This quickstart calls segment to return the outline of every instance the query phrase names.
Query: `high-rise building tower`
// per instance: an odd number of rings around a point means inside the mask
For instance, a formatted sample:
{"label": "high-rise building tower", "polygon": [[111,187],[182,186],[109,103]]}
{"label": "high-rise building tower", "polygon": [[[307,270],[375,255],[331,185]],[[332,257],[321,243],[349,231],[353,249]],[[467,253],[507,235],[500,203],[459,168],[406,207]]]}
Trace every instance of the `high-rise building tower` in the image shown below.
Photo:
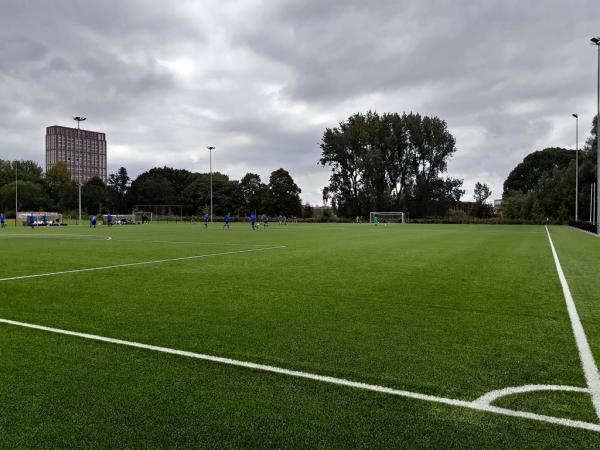
{"label": "high-rise building tower", "polygon": [[[107,164],[106,135],[102,133],[81,129],[77,134],[79,129],[59,126],[51,126],[46,128],[46,171],[54,167],[57,162],[61,161],[65,163],[71,175],[72,180],[84,183],[94,177],[98,177],[107,183]],[[78,159],[81,154],[81,166]]]}

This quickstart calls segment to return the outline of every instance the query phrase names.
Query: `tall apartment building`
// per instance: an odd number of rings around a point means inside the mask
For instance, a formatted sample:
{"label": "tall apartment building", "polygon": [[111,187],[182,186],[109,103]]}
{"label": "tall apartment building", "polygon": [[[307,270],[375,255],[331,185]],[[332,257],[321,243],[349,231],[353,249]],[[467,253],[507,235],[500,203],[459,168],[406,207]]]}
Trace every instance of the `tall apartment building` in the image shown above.
{"label": "tall apartment building", "polygon": [[[107,164],[106,135],[102,133],[81,129],[78,136],[78,129],[59,126],[51,126],[46,128],[46,171],[54,167],[57,162],[61,161],[65,163],[74,181],[78,180],[80,175],[82,184],[94,177],[98,177],[107,183]],[[78,159],[81,153],[81,167]]]}

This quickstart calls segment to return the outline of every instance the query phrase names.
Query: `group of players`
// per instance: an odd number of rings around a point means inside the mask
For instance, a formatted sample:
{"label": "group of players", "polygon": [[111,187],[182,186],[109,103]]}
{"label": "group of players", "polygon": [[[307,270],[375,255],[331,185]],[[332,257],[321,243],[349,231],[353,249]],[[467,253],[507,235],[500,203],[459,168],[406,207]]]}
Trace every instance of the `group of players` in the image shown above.
{"label": "group of players", "polygon": [[[251,213],[248,218],[251,225],[251,229],[255,231],[260,229],[257,216],[255,213]],[[223,229],[230,229],[231,215],[229,212],[224,215],[224,222]],[[264,229],[268,229],[270,218],[266,213],[261,216],[261,220]],[[203,215],[203,221],[205,229],[207,229],[210,221],[210,215],[207,213]],[[279,215],[279,224],[286,224],[286,217]]]}

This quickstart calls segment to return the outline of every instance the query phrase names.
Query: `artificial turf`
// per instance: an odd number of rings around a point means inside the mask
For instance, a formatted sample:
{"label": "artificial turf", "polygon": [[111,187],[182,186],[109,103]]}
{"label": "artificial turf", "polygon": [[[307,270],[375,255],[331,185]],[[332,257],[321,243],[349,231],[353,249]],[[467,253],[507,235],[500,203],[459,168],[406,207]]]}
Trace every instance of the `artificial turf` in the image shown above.
{"label": "artificial turf", "polygon": [[[544,226],[509,226],[288,224],[254,232],[245,224],[234,224],[231,228],[152,224],[141,226],[45,229],[7,228],[0,231],[0,278],[202,255],[210,257],[0,282],[0,318],[249,361],[439,396],[471,401],[491,390],[527,384],[557,384],[586,387],[584,377]],[[8,447],[325,447],[592,448],[600,446],[600,433],[325,384],[0,324],[0,445]],[[600,352],[598,295],[592,285],[599,274],[600,240],[576,230],[551,226],[552,236],[595,354]],[[537,393],[501,399],[499,406],[597,423],[589,397],[579,394]]]}

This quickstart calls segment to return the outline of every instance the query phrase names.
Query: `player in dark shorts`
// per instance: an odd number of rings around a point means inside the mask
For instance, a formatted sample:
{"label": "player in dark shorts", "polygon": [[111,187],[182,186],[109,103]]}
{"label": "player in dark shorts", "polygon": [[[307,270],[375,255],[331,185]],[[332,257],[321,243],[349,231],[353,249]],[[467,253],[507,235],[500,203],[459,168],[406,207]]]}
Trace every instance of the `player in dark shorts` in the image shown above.
{"label": "player in dark shorts", "polygon": [[224,217],[225,225],[224,223],[223,229],[228,229],[230,228],[231,214],[228,212]]}

